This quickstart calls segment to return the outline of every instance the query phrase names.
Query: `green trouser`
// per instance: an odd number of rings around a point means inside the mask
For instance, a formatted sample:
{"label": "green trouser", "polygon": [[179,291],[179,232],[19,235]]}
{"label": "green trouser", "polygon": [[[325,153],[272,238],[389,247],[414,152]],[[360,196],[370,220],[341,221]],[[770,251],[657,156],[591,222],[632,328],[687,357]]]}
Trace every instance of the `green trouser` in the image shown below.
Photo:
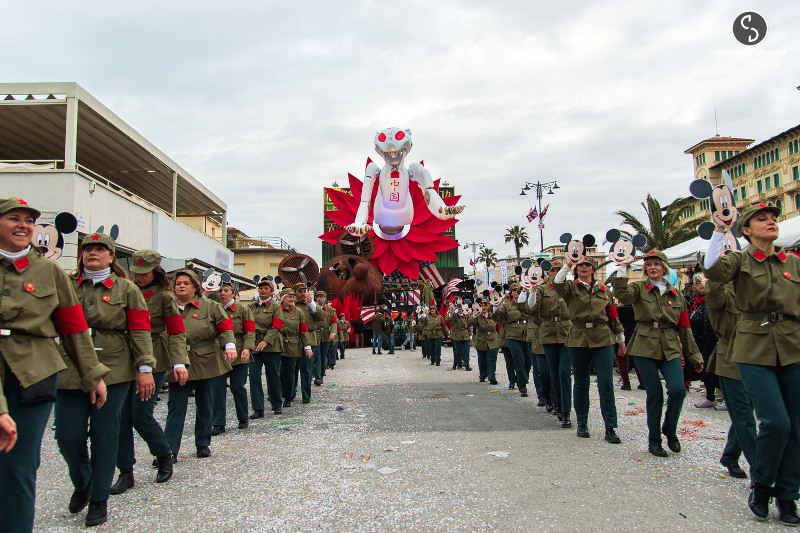
{"label": "green trouser", "polygon": [[479,379],[484,380],[488,378],[491,381],[496,381],[496,368],[498,348],[494,348],[487,350],[476,350],[477,354],[479,374]]}
{"label": "green trouser", "polygon": [[[20,403],[20,384],[6,366],[3,390],[8,406],[9,414],[16,424],[17,441],[13,449],[8,453],[0,452],[0,524],[3,530],[12,533],[27,533],[33,530],[35,510],[36,478],[40,460],[40,453],[43,436],[52,407],[52,402],[43,402],[24,405]],[[51,378],[55,382],[56,374]]]}
{"label": "green trouser", "polygon": [[453,345],[454,359],[454,366],[462,363],[465,367],[469,365],[469,357],[470,347],[469,340],[459,340],[457,341],[452,341]]}
{"label": "green trouser", "polygon": [[[646,410],[649,438],[649,442],[653,444],[662,444],[661,433],[669,438],[677,437],[677,428],[686,392],[681,358],[676,358],[669,361],[663,359],[657,360],[639,356],[634,356],[641,380],[646,390]],[[664,400],[659,371],[664,378],[667,394],[667,406],[662,426],[661,421]]]}
{"label": "green trouser", "polygon": [[196,409],[195,428],[195,447],[210,446],[212,426],[212,378],[205,378],[186,382],[186,384],[182,386],[174,382],[169,384],[168,412],[165,427],[165,433],[173,453],[177,455],[180,449],[190,393],[194,388]]}
{"label": "green trouser", "polygon": [[572,371],[569,354],[569,350],[564,344],[543,344],[544,349],[549,369],[551,381],[551,401],[555,406],[557,412],[566,413],[570,413],[572,405]]}
{"label": "green trouser", "polygon": [[740,454],[744,453],[746,460],[751,466],[755,463],[757,431],[753,413],[753,406],[744,384],[739,380],[718,376],[720,385],[731,421],[731,425],[728,435],[728,439],[722,455],[722,461],[738,461]]}
{"label": "green trouser", "polygon": [[312,346],[313,357],[312,361],[313,375],[313,379],[322,379],[325,375],[325,370],[327,366],[327,358],[328,342],[323,342],[318,346]]}
{"label": "green trouser", "polygon": [[[548,362],[545,354],[533,354],[533,358],[534,364],[533,368],[539,383],[539,387],[537,387],[537,395],[540,388],[541,390],[541,394],[539,398],[544,399],[548,404],[552,404],[552,384]],[[536,383],[537,380],[533,381]]]}
{"label": "green trouser", "polygon": [[281,357],[281,384],[284,403],[290,403],[293,401],[296,389],[296,383],[300,357],[291,357],[283,355]]}
{"label": "green trouser", "polygon": [[[513,371],[509,377],[509,381],[513,381],[520,388],[525,388],[528,382],[528,375],[530,368],[529,364],[530,358],[530,344],[522,340],[510,339],[506,339],[507,346],[510,351],[513,362]],[[529,347],[526,349],[526,345]]]}
{"label": "green trouser", "polygon": [[439,336],[440,337],[434,337],[429,339],[429,347],[431,358],[432,364],[439,363],[441,362],[441,352],[443,340],[443,337]]}
{"label": "green trouser", "polygon": [[[263,365],[266,369],[267,391],[272,411],[282,408],[283,398],[281,383],[281,352],[257,352],[253,354],[255,360],[260,360],[259,365]],[[262,411],[263,409],[263,392],[262,394]]]}
{"label": "green trouser", "polygon": [[516,377],[515,376],[514,359],[510,349],[506,346],[499,349],[503,353],[506,370],[510,388],[514,386]]}
{"label": "green trouser", "polygon": [[738,363],[738,368],[745,387],[750,396],[759,424],[754,461],[751,466],[752,480],[768,487],[773,487],[772,495],[779,499],[798,500],[800,481],[800,363],[775,367]]}
{"label": "green trouser", "polygon": [[230,380],[230,390],[233,397],[238,422],[244,422],[248,420],[248,414],[247,391],[245,386],[248,375],[248,364],[241,364],[233,366],[231,371],[212,380],[212,402],[213,407],[212,426],[226,426],[227,404],[226,399],[227,395],[226,386],[228,377]]}
{"label": "green trouser", "polygon": [[264,411],[264,393],[262,379],[263,368],[265,364],[265,360],[257,356],[263,352],[253,352],[253,359],[248,365],[249,383],[251,406],[254,411]]}
{"label": "green trouser", "polygon": [[303,355],[298,363],[299,379],[301,390],[301,395],[304,403],[310,402],[312,395],[312,376],[313,360]]}
{"label": "green trouser", "polygon": [[[131,382],[125,382],[107,386],[107,402],[99,409],[91,405],[89,394],[79,390],[59,390],[55,410],[57,425],[55,435],[60,452],[67,464],[70,478],[75,490],[82,491],[90,486],[90,500],[95,501],[104,501],[108,499],[115,471],[115,462],[117,454],[121,413]],[[90,440],[91,457],[87,448],[87,435]]]}
{"label": "green trouser", "polygon": [[329,346],[327,354],[327,362],[328,366],[333,367],[335,366],[337,358],[337,350],[339,343],[336,341],[332,342],[329,342]]}
{"label": "green trouser", "polygon": [[135,390],[135,382],[131,382],[122,408],[116,466],[122,471],[131,470],[136,462],[134,446],[134,428],[147,445],[151,454],[157,458],[171,453],[164,431],[153,415],[158,396],[166,376],[166,372],[154,372],[155,392],[148,400],[142,401]]}
{"label": "green trouser", "polygon": [[604,346],[595,348],[569,348],[574,375],[573,398],[578,425],[588,425],[589,403],[590,368],[594,362],[597,378],[597,384],[600,400],[601,413],[605,424],[605,428],[612,429],[617,427],[617,415],[613,384],[613,361],[614,355],[612,346]]}

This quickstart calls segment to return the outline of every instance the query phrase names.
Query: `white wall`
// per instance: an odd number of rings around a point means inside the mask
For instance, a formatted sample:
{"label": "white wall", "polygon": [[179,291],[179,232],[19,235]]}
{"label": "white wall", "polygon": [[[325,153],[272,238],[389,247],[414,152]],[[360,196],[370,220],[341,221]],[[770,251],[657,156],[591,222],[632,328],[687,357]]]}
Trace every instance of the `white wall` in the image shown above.
{"label": "white wall", "polygon": [[180,221],[176,221],[160,213],[153,213],[152,218],[153,235],[152,236],[153,248],[165,257],[179,259],[187,259],[196,258],[222,269],[230,271],[233,267],[233,253],[216,241]]}

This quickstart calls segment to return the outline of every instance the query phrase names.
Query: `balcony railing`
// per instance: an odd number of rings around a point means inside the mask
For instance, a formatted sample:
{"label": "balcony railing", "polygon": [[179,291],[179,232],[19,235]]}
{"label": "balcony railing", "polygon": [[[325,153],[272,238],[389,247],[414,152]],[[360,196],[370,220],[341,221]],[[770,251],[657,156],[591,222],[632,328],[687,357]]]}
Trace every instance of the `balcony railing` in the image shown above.
{"label": "balcony railing", "polygon": [[297,253],[296,249],[280,237],[266,236],[257,237],[229,236],[229,248],[244,248],[259,249],[259,248],[288,250],[292,253]]}

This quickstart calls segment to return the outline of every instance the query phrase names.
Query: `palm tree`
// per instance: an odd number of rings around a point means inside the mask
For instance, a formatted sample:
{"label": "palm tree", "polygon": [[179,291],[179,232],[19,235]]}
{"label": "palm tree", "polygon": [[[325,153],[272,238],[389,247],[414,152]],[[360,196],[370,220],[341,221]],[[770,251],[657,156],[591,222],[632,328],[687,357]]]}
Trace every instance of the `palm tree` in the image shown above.
{"label": "palm tree", "polygon": [[497,262],[498,258],[496,253],[493,249],[489,248],[482,248],[478,257],[478,262],[484,262],[487,268],[494,266]]}
{"label": "palm tree", "polygon": [[520,264],[520,251],[522,247],[530,245],[528,236],[524,228],[518,225],[516,225],[508,229],[504,237],[506,243],[513,241],[517,259],[517,264]]}
{"label": "palm tree", "polygon": [[648,241],[643,250],[648,251],[654,249],[663,250],[689,240],[697,235],[696,230],[700,220],[696,221],[687,225],[681,223],[680,216],[684,209],[696,201],[693,197],[679,197],[664,207],[662,207],[658,200],[648,194],[646,200],[641,203],[647,216],[646,224],[628,211],[621,210],[614,213],[622,218],[622,225],[630,227],[632,231],[621,230],[622,235],[630,239],[635,232],[644,235]]}

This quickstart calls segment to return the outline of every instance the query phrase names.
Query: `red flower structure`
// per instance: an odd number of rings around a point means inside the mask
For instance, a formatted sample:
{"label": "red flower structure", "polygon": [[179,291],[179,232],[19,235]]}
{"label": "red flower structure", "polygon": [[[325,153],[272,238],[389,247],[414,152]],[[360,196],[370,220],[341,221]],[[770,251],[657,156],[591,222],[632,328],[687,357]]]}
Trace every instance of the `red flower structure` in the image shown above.
{"label": "red flower structure", "polygon": [[[414,207],[414,216],[409,233],[402,239],[390,241],[378,237],[372,229],[368,233],[375,242],[375,250],[370,262],[386,276],[397,270],[412,281],[418,278],[420,268],[419,262],[435,262],[437,258],[436,253],[459,247],[458,241],[442,234],[458,222],[455,218],[441,220],[432,214],[425,203],[422,191],[416,182],[411,182],[408,187]],[[340,236],[347,232],[342,227],[352,224],[359,206],[362,190],[363,182],[349,173],[350,194],[330,188],[325,189],[336,209],[324,213],[340,227],[318,236],[321,240],[336,245]],[[461,195],[442,198],[447,206],[455,206]],[[377,183],[373,190],[372,200],[373,206],[379,187]],[[373,225],[373,215],[370,211],[368,223]],[[439,179],[434,182],[435,191],[439,189]]]}

